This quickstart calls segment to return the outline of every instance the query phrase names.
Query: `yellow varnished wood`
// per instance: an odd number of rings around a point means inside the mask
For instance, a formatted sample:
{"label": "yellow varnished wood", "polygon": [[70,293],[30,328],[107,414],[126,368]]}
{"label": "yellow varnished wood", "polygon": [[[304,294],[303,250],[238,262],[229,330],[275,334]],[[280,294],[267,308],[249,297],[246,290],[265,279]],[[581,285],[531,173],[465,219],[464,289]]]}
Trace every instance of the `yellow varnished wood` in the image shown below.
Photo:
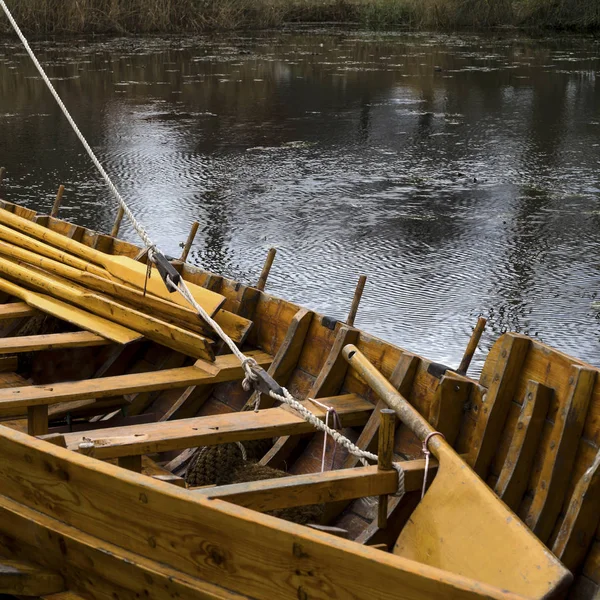
{"label": "yellow varnished wood", "polygon": [[532,464],[539,444],[539,440],[552,396],[552,390],[537,382],[529,380],[525,392],[524,399],[518,421],[514,430],[509,449],[502,470],[494,488],[497,495],[513,510],[517,510],[522,497],[526,490]]}
{"label": "yellow varnished wood", "polygon": [[[115,277],[124,282],[143,290],[145,285],[150,292],[160,297],[168,299],[184,306],[189,305],[179,294],[171,295],[155,270],[153,276],[146,283],[146,267],[140,263],[128,257],[122,256],[108,255],[75,241],[7,211],[3,211],[0,216],[0,220],[6,225],[64,250],[82,259],[103,267]],[[211,315],[215,313],[226,299],[220,295],[195,285],[189,284],[190,291],[199,304]]]}
{"label": "yellow varnished wood", "polygon": [[[394,554],[467,577],[476,577],[481,581],[530,598],[541,598],[563,590],[571,580],[571,575],[552,554],[498,498],[440,435],[429,438],[428,447],[439,462],[437,476],[400,534],[394,549]],[[434,431],[430,424],[412,407],[354,346],[346,346],[344,354],[350,364],[372,388],[396,413],[403,422],[422,440]]]}
{"label": "yellow varnished wood", "polygon": [[0,355],[47,350],[55,350],[59,349],[98,346],[108,345],[110,341],[96,334],[85,331],[75,332],[12,337],[6,338],[0,338]]}
{"label": "yellow varnished wood", "polygon": [[545,456],[532,502],[524,516],[524,521],[542,541],[546,542],[550,536],[566,495],[566,486],[571,475],[571,471],[575,458],[575,454],[584,425],[589,404],[596,380],[596,370],[573,365],[569,382],[570,391],[566,402],[558,414],[551,433],[550,452]]}
{"label": "yellow varnished wood", "polygon": [[[397,471],[380,471],[376,466],[351,468],[321,473],[291,476],[261,481],[199,489],[195,492],[213,498],[219,498],[262,512],[284,508],[299,506],[385,494],[394,494],[397,490]],[[421,488],[424,470],[424,460],[403,462],[405,477],[405,489],[410,492]],[[437,470],[437,463],[434,459],[431,469],[431,477]]]}
{"label": "yellow varnished wood", "polygon": [[[180,387],[204,383],[216,383],[238,379],[244,375],[237,356],[229,355],[217,357],[214,363],[198,361],[195,366],[167,369],[154,372],[130,374],[46,385],[34,385],[0,389],[0,415],[8,416],[21,414],[24,407],[47,404],[54,404],[67,401],[106,398],[118,395]],[[268,366],[271,361],[271,356],[261,352],[249,352],[248,356],[253,356],[261,366]]]}
{"label": "yellow varnished wood", "polygon": [[[280,435],[313,432],[313,426],[287,408],[274,408],[258,411],[246,411],[238,413],[200,417],[163,422],[95,430],[64,434],[68,448],[77,452],[84,437],[95,442],[97,447],[89,454],[101,459],[146,454],[195,447],[259,439],[266,439]],[[355,395],[345,395],[328,399],[339,415],[343,424],[347,426],[359,426],[365,423],[373,408],[369,402]],[[305,406],[322,420],[326,411],[309,402]]]}
{"label": "yellow varnished wood", "polygon": [[151,316],[99,293],[91,291],[56,276],[47,274],[20,261],[15,262],[0,256],[0,273],[17,280],[26,286],[36,288],[80,307],[103,318],[114,322],[122,326],[126,325],[153,340],[190,356],[205,358],[212,361],[213,355],[209,340],[204,337],[167,322]]}
{"label": "yellow varnished wood", "polygon": [[126,344],[143,338],[141,334],[128,328],[86,311],[44,294],[33,292],[4,279],[0,278],[0,291],[10,294],[26,302],[30,307],[68,322],[120,344]]}
{"label": "yellow varnished wood", "polygon": [[[126,599],[147,588],[151,597],[160,600],[175,597],[190,599],[225,597],[224,590],[259,600],[297,600],[300,591],[312,600],[329,600],[333,595],[350,600],[373,598],[380,600],[473,600],[480,597],[497,600],[523,600],[517,594],[360,545],[221,501],[208,499],[189,491],[74,453],[8,429],[0,428],[0,533],[18,540],[17,551],[38,548],[43,560],[56,565],[69,576],[70,589],[98,600],[111,594],[95,594],[93,585],[103,578],[112,585],[100,582],[100,590],[133,590],[118,594]],[[77,568],[89,573],[81,581],[73,575]],[[22,486],[24,472],[31,487]],[[61,545],[70,558],[65,561]]]}

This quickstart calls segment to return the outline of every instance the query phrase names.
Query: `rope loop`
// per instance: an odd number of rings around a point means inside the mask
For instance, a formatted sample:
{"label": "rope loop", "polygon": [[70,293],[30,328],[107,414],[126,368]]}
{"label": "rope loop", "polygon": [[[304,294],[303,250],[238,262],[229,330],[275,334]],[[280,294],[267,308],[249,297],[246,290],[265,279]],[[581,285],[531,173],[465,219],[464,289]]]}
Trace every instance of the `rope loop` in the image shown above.
{"label": "rope loop", "polygon": [[397,491],[393,495],[394,497],[401,498],[405,495],[405,473],[400,463],[392,462],[392,467],[397,471],[398,475],[398,482]]}
{"label": "rope loop", "polygon": [[250,357],[245,357],[242,361],[241,366],[246,375],[242,382],[242,386],[245,391],[249,392],[253,387],[254,382],[258,381],[258,376],[255,372],[254,369],[258,368],[258,364],[254,358]]}

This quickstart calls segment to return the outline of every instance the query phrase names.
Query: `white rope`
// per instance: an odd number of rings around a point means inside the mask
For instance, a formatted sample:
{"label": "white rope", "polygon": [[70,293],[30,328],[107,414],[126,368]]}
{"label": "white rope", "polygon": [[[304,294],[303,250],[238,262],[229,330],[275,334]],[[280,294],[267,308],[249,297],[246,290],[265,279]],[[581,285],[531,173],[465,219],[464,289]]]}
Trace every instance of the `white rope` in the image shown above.
{"label": "white rope", "polygon": [[[334,441],[344,447],[351,454],[359,458],[359,459],[364,466],[369,466],[367,459],[374,461],[378,460],[377,455],[362,449],[357,446],[349,439],[337,431],[331,428],[302,404],[294,398],[286,388],[282,388],[283,396],[272,391],[268,393],[272,398],[286,404],[295,410],[308,422],[315,428],[332,437]],[[404,471],[402,467],[399,463],[391,463],[398,473],[398,487],[395,495],[400,497],[404,495],[405,491],[404,478]]]}
{"label": "white rope", "polygon": [[[31,48],[27,40],[13,17],[4,0],[0,0],[0,5],[51,93],[94,164],[136,231],[149,251],[148,258],[152,261],[157,248],[142,225],[137,220],[108,175],[67,109]],[[193,297],[182,277],[176,284],[167,274],[166,279],[189,303],[227,345],[231,351],[240,361],[246,375],[243,381],[243,387],[247,392],[252,388],[252,381],[259,379],[252,369],[259,368],[257,362],[252,358],[245,355],[219,325]],[[284,395],[280,395],[270,390],[270,396],[293,407],[301,416],[316,428],[331,436],[337,444],[342,445],[352,454],[358,457],[364,465],[368,466],[367,459],[377,461],[377,455],[361,449],[344,436],[324,423],[299,402],[293,398],[287,389],[282,388]],[[398,471],[398,490],[396,495],[404,495],[404,471],[399,464],[393,463],[394,468]]]}
{"label": "white rope", "polygon": [[151,251],[155,251],[156,247],[143,227],[136,219],[124,200],[99,161],[67,109],[31,48],[27,40],[13,17],[4,0],[0,0],[0,4],[9,21],[16,32],[37,69],[62,111],[96,167],[136,231],[145,244]]}

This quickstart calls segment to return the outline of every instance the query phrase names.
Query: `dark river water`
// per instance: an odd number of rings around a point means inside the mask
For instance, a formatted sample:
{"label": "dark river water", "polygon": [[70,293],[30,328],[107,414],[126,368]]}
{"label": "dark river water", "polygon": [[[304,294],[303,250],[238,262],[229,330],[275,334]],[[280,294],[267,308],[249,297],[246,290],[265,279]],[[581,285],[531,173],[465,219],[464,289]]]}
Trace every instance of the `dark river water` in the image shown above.
{"label": "dark river water", "polygon": [[[279,32],[194,38],[74,39],[33,44],[80,127],[129,203],[163,251],[176,256],[193,220],[202,223],[190,260],[209,269],[255,283],[270,245],[279,251],[268,285],[269,291],[344,320],[359,273],[369,277],[356,324],[367,331],[431,358],[456,366],[479,313],[490,319],[481,347],[484,352],[505,329],[529,334],[600,366],[600,311],[593,304],[600,287],[600,42],[591,38],[529,39],[516,34],[485,35],[369,34],[338,30]],[[114,202],[20,46],[6,39],[0,41],[0,165],[8,169],[2,193],[6,199],[48,212],[59,183],[67,187],[61,216],[108,233],[116,213]],[[134,241],[132,229],[123,227],[123,236]],[[473,372],[482,366],[480,352]]]}

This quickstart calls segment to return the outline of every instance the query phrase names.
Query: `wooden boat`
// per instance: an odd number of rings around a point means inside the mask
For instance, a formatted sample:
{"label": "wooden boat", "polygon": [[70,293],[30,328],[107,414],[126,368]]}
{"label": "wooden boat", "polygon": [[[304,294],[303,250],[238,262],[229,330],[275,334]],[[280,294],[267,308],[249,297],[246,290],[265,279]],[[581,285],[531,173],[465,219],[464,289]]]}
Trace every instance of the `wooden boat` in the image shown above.
{"label": "wooden boat", "polygon": [[[251,411],[259,392],[244,392],[240,362],[213,339],[205,324],[164,303],[154,286],[142,300],[122,277],[112,278],[98,264],[130,269],[124,256],[144,263],[145,253],[132,244],[63,221],[2,201],[0,243],[1,306],[0,379],[0,592],[59,600],[122,598],[407,598],[593,598],[600,580],[598,529],[598,404],[597,369],[518,334],[505,334],[494,344],[478,381],[375,338],[347,323],[338,322],[263,292],[266,273],[257,287],[246,286],[175,260],[174,264],[187,282],[224,298],[209,297],[214,315],[240,346],[319,418],[326,420],[328,411],[308,398],[336,411],[342,433],[364,450],[379,445],[379,464],[364,467],[342,447],[324,441],[302,417],[262,393],[260,412]],[[238,448],[242,456],[228,478],[250,465],[251,440],[276,440],[258,459],[258,467],[284,470],[286,476],[185,489],[184,470],[190,471],[199,448]],[[303,525],[263,513],[319,505],[318,520]],[[397,499],[398,476],[391,461],[402,461],[405,495]],[[423,441],[436,458],[428,469],[423,458]],[[46,255],[40,262],[14,248]],[[216,480],[227,469],[213,465]],[[73,239],[91,250],[81,254]],[[424,477],[429,487],[421,499]]]}

